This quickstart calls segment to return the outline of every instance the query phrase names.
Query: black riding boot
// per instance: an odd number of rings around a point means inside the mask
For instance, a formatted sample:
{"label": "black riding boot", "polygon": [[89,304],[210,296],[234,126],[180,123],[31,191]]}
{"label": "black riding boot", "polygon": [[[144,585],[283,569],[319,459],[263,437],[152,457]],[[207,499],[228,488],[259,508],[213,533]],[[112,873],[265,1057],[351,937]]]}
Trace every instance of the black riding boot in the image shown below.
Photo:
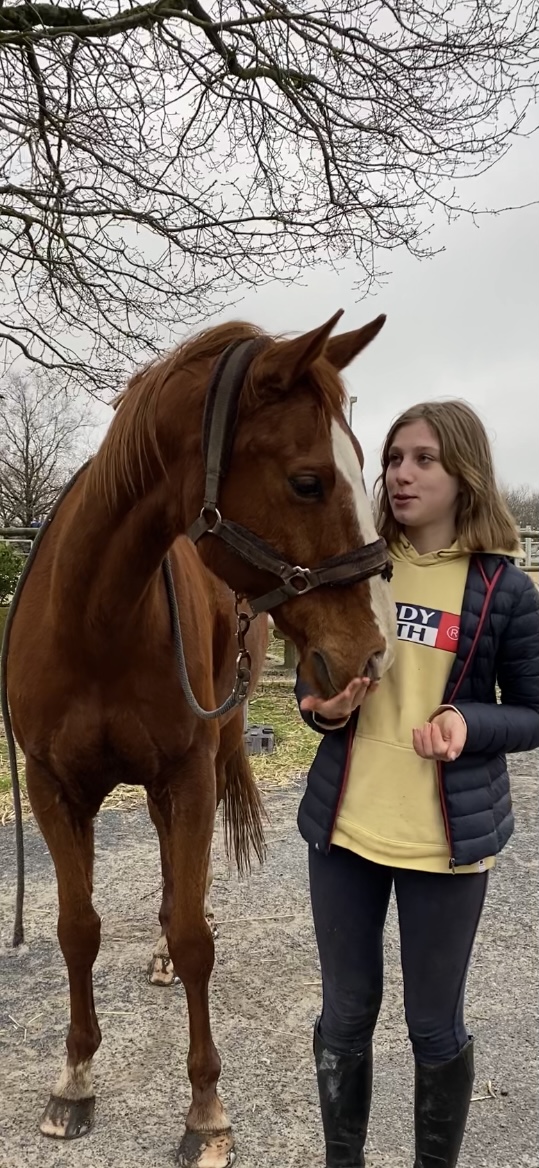
{"label": "black riding boot", "polygon": [[372,1090],[372,1044],[364,1051],[358,1054],[337,1054],[326,1048],[320,1035],[317,1021],[314,1034],[314,1049],[321,1111],[326,1147],[326,1168],[365,1168],[364,1148],[367,1132]]}
{"label": "black riding boot", "polygon": [[466,1124],[473,1087],[474,1072],[473,1042],[471,1038],[457,1056],[445,1064],[427,1066],[416,1063],[415,1098],[416,1168],[456,1168]]}

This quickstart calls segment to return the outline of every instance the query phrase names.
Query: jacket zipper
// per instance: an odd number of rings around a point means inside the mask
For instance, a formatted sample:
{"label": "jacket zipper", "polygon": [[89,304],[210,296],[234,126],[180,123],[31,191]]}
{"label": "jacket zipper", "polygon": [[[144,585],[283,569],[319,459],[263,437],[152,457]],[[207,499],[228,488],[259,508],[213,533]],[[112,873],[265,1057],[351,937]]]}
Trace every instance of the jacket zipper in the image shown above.
{"label": "jacket zipper", "polygon": [[[461,673],[445,704],[450,705],[454,702],[463,681],[467,673],[487,616],[491,597],[499,578],[505,567],[504,562],[499,566],[489,583],[481,563],[478,559],[478,566],[487,588],[476,632]],[[449,867],[454,875],[456,870],[456,862],[452,853],[454,849],[443,778],[442,763],[437,761],[437,773],[439,794],[446,835],[451,855],[449,863]]]}
{"label": "jacket zipper", "polygon": [[328,851],[331,846],[331,841],[344,796],[350,769],[352,749],[359,716],[351,720],[348,735],[347,750],[339,795],[330,831]]}
{"label": "jacket zipper", "polygon": [[[453,842],[448,813],[444,787],[441,762],[437,760],[436,765],[439,796],[444,823],[445,833],[451,854],[453,850]],[[456,866],[455,858],[453,855],[450,856],[449,867],[454,875],[455,874]]]}

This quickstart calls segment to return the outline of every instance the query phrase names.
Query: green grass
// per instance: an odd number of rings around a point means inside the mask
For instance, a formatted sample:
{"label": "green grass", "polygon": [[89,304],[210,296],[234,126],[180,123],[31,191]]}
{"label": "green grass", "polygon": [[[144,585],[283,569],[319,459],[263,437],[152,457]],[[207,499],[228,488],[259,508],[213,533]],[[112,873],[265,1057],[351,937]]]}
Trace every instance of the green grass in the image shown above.
{"label": "green grass", "polygon": [[1,647],[3,636],[4,627],[7,620],[7,615],[10,607],[4,605],[0,605],[0,647]]}
{"label": "green grass", "polygon": [[[4,735],[3,724],[0,717],[0,825],[12,816],[11,781],[8,759],[7,743]],[[24,775],[24,760],[18,751],[19,768],[18,766],[22,795],[26,806]]]}
{"label": "green grass", "polygon": [[7,756],[7,751],[4,747],[4,744],[0,744],[0,796],[11,790],[11,779],[9,774],[9,770]]}
{"label": "green grass", "polygon": [[270,726],[275,731],[276,749],[271,755],[252,756],[251,761],[252,768],[257,779],[282,785],[308,770],[318,744],[318,736],[303,723],[298,710],[292,687],[276,684],[270,679],[265,679],[254,698],[249,702],[249,723]]}

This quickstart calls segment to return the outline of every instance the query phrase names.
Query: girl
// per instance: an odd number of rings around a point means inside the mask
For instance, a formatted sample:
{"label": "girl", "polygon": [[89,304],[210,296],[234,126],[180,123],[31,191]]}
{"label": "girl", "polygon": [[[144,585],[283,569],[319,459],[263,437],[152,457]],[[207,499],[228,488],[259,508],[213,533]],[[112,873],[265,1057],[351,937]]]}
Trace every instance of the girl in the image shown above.
{"label": "girl", "polygon": [[519,548],[518,532],[496,486],[489,440],[477,415],[462,401],[423,403],[405,412],[392,426],[383,449],[378,494],[379,530],[391,549],[398,635],[395,661],[379,685],[359,677],[329,701],[313,696],[298,679],[296,691],[303,718],[323,735],[299,811],[299,829],[309,845],[311,901],[323,980],[323,1012],[315,1027],[314,1048],[328,1168],[362,1168],[371,1097],[373,1034],[381,1002],[383,930],[391,891],[394,886],[399,917],[406,1017],[415,1060],[415,1168],[455,1168],[465,1128],[473,1084],[473,1041],[465,1026],[463,1007],[467,971],[487,889],[488,873],[514,830],[506,753],[539,747],[539,605],[536,587],[512,561]]}

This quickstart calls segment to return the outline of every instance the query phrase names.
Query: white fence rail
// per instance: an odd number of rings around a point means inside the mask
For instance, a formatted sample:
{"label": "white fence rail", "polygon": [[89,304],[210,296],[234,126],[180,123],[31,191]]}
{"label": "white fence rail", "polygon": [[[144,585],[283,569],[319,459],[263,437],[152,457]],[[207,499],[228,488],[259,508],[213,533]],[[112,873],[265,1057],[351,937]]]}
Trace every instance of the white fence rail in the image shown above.
{"label": "white fence rail", "polygon": [[528,527],[519,529],[524,555],[523,559],[519,560],[520,566],[527,570],[539,568],[539,531],[535,531]]}
{"label": "white fence rail", "polygon": [[[522,545],[523,555],[519,560],[520,566],[527,570],[539,570],[539,531],[527,527],[519,529]],[[24,555],[28,555],[33,541],[40,528],[29,528],[10,526],[12,527],[0,528],[0,539],[12,543],[14,547]]]}

